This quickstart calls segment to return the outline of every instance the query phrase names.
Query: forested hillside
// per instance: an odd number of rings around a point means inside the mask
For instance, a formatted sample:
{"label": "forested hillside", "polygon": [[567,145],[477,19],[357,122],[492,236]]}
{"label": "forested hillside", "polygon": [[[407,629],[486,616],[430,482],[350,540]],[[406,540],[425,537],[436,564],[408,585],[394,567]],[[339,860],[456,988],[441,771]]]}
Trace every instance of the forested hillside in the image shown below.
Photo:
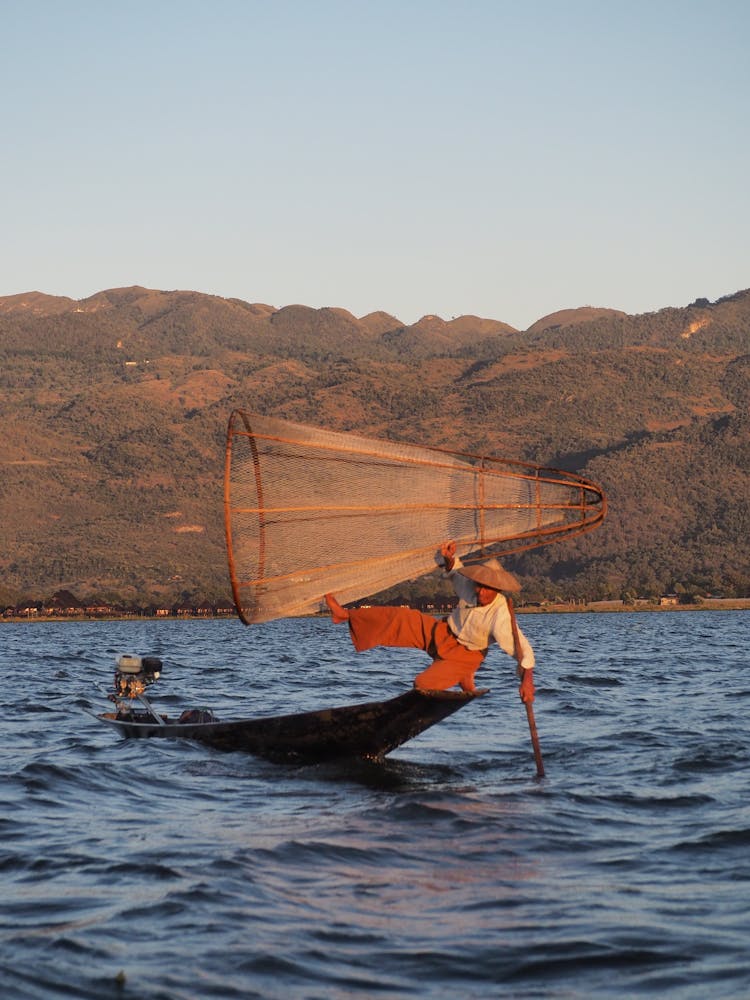
{"label": "forested hillside", "polygon": [[0,407],[3,421],[1,494],[0,600],[47,595],[63,586],[80,595],[148,600],[227,596],[222,514],[224,435],[228,414],[236,406],[341,430],[525,459],[580,472],[605,486],[611,511],[603,527],[584,538],[519,557],[514,568],[525,578],[528,594],[601,598],[628,593],[650,595],[674,589],[740,595],[750,587],[750,291],[638,316],[589,307],[552,314],[522,333],[499,321],[467,316],[446,322],[432,315],[409,327],[383,312],[357,319],[343,309],[278,308],[189,292],[165,292],[136,288],[110,290],[80,301],[32,293],[0,299]]}

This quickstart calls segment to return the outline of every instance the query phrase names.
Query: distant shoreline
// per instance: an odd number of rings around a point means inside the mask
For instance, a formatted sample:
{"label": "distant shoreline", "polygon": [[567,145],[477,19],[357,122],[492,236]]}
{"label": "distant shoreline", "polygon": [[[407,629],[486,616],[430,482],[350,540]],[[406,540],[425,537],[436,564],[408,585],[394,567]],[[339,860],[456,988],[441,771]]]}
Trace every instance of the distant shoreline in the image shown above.
{"label": "distant shoreline", "polygon": [[[602,601],[586,603],[553,603],[536,606],[516,606],[518,614],[540,614],[563,613],[567,614],[610,613],[666,613],[692,611],[750,610],[750,598],[731,598],[723,599],[713,598],[690,604],[679,604],[657,605],[647,601],[639,601],[633,604],[626,604],[622,601]],[[63,621],[90,622],[153,621],[169,622],[184,621],[212,621],[221,620],[240,621],[236,616],[196,614],[182,614],[168,617],[155,615],[117,614],[97,616],[70,614],[66,615],[39,615],[31,616],[19,615],[0,618],[0,623],[59,622]],[[303,617],[325,617],[323,614]]]}
{"label": "distant shoreline", "polygon": [[658,605],[644,600],[629,604],[622,601],[604,601],[585,603],[569,603],[549,604],[537,607],[516,607],[518,614],[571,613],[662,613],[692,611],[731,610],[750,610],[750,598],[708,598],[699,602],[684,604],[674,604]]}

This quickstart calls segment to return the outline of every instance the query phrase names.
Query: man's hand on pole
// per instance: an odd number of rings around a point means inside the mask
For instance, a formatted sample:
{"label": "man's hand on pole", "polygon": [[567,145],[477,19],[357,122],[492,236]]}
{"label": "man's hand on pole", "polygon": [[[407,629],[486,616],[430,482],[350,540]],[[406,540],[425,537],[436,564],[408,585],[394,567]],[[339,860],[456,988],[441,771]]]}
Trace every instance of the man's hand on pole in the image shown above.
{"label": "man's hand on pole", "polygon": [[533,669],[526,669],[520,668],[521,672],[521,682],[519,688],[519,693],[522,701],[527,704],[531,704],[534,700],[534,696],[535,690],[533,678]]}

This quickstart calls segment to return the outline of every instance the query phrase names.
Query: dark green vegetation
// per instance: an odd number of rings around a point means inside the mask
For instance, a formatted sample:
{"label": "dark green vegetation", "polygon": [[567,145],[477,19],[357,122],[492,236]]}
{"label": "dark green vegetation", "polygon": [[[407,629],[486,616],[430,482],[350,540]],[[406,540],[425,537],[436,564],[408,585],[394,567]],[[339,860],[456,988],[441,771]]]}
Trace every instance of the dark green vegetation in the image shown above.
{"label": "dark green vegetation", "polygon": [[274,308],[195,293],[128,288],[103,292],[81,302],[32,293],[0,299],[0,407],[2,411],[0,602],[70,589],[80,597],[161,600],[227,596],[222,514],[224,434],[229,411],[237,406],[339,430],[524,459],[581,472],[605,486],[611,511],[603,527],[588,536],[519,557],[514,567],[525,580],[527,598],[560,596],[594,599],[677,591],[744,596],[750,589],[750,291],[634,317],[612,310],[568,310],[539,321],[523,334],[500,322],[464,316],[448,323],[431,316],[408,328],[382,312],[357,319],[342,309]]}

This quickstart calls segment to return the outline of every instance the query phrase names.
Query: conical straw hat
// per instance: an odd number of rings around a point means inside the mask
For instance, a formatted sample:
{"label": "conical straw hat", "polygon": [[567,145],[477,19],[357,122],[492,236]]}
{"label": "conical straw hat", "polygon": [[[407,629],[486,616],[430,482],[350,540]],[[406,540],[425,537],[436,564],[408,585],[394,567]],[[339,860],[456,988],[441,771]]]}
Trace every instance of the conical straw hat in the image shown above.
{"label": "conical straw hat", "polygon": [[480,563],[476,563],[462,566],[456,570],[464,576],[481,585],[500,591],[521,591],[521,585],[514,576],[503,568],[497,559],[492,558]]}

